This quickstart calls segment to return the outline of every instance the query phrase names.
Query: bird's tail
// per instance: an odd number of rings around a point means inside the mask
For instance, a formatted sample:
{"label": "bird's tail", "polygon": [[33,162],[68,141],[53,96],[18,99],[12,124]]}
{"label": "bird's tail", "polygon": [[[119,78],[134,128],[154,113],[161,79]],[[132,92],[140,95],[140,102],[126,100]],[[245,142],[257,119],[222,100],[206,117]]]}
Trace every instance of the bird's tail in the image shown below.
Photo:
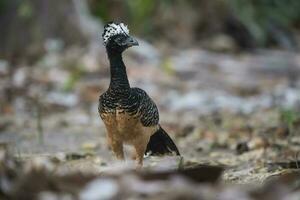
{"label": "bird's tail", "polygon": [[159,129],[151,136],[146,150],[145,155],[159,155],[176,153],[176,155],[180,155],[180,154],[175,144],[168,134],[159,126]]}

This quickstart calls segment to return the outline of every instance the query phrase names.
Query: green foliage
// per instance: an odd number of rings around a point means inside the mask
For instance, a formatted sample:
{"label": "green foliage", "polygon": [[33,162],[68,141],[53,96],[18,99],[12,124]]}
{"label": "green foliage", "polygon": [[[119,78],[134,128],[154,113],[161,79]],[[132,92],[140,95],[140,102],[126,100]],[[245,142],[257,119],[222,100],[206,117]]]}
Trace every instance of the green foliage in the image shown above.
{"label": "green foliage", "polygon": [[0,14],[4,13],[8,7],[13,7],[8,5],[16,5],[17,7],[17,12],[18,16],[25,18],[30,18],[33,14],[33,12],[32,1],[28,0],[21,0],[23,1],[17,0],[14,1],[10,0],[0,0]]}
{"label": "green foliage", "polygon": [[105,21],[117,20],[114,18],[120,18],[124,21],[130,25],[130,29],[134,32],[140,32],[144,34],[148,33],[152,30],[153,16],[156,8],[159,4],[163,4],[165,6],[170,5],[171,1],[169,0],[165,1],[153,0],[131,0],[119,1],[115,2],[108,0],[103,0],[101,1],[91,1],[90,6],[93,14],[98,17]]}
{"label": "green foliage", "polygon": [[[94,14],[105,21],[117,19],[121,19],[129,24],[132,31],[146,36],[153,33],[153,30],[157,24],[162,24],[164,23],[159,21],[164,14],[171,11],[176,12],[188,12],[189,8],[193,12],[199,9],[198,22],[201,22],[203,27],[207,23],[215,23],[224,24],[226,18],[220,13],[228,13],[224,15],[229,16],[233,14],[243,24],[253,37],[256,43],[260,46],[265,46],[273,36],[269,29],[274,25],[284,30],[288,30],[300,21],[300,0],[230,0],[226,1],[222,0],[214,0],[208,3],[203,0],[198,1],[194,0],[165,0],[161,1],[157,0],[133,0],[115,1],[103,0],[99,1],[95,0],[89,0],[93,2],[91,6]],[[211,12],[215,13],[215,16],[205,18],[202,13],[209,13]],[[201,27],[201,24],[194,24],[195,27]],[[178,9],[178,7],[187,7],[188,9]],[[177,21],[184,21],[184,19],[178,18]],[[166,26],[170,25],[166,19]]]}
{"label": "green foliage", "polygon": [[290,130],[293,130],[295,122],[299,120],[300,118],[300,113],[296,111],[293,109],[281,109],[280,112],[280,121],[284,123],[288,126]]}
{"label": "green foliage", "polygon": [[31,17],[33,13],[33,9],[31,3],[28,1],[22,1],[19,6],[18,9],[18,15],[21,17],[25,18],[29,18]]}
{"label": "green foliage", "polygon": [[135,30],[142,30],[149,31],[151,20],[151,13],[152,15],[154,9],[157,2],[158,1],[152,0],[127,0],[129,1],[125,1],[128,14],[129,14],[129,20],[132,24],[136,25],[134,27]]}
{"label": "green foliage", "polygon": [[230,0],[230,5],[236,17],[244,24],[260,45],[265,45],[268,37],[267,29],[271,22],[272,23],[278,25],[278,26],[287,28],[295,23],[300,20],[300,0],[284,0],[286,1],[278,0]]}
{"label": "green foliage", "polygon": [[171,60],[167,58],[165,59],[164,59],[161,65],[162,68],[166,73],[170,75],[174,75],[175,71],[173,70]]}
{"label": "green foliage", "polygon": [[0,0],[0,14],[2,14],[4,12],[7,5],[7,0]]}
{"label": "green foliage", "polygon": [[110,10],[108,4],[109,0],[102,0],[101,3],[97,1],[91,3],[91,7],[90,5],[93,14],[96,16],[100,17],[102,20],[107,21],[109,20],[109,12]]}

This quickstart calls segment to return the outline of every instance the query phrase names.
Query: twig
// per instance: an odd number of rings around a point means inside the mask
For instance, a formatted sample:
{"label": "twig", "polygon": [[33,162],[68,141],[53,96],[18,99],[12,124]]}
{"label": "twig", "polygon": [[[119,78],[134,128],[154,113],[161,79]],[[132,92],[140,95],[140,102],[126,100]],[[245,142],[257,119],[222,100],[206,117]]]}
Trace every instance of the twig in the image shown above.
{"label": "twig", "polygon": [[295,156],[296,156],[296,160],[295,161],[297,169],[299,169],[298,158],[300,152],[297,152]]}
{"label": "twig", "polygon": [[37,95],[35,99],[36,107],[36,125],[38,137],[38,140],[39,144],[43,145],[44,143],[44,132],[42,122],[42,106],[39,100],[39,98]]}

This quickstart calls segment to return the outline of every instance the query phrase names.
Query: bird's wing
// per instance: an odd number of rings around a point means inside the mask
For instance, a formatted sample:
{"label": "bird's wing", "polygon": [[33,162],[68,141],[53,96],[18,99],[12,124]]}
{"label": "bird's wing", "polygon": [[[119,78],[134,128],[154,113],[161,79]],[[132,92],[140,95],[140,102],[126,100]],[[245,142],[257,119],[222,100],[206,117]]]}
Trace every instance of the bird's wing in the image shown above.
{"label": "bird's wing", "polygon": [[149,127],[150,126],[158,125],[159,121],[159,115],[157,107],[153,101],[148,95],[145,91],[139,88],[132,88],[131,92],[137,99],[139,103],[138,113],[140,118],[140,120],[143,126]]}

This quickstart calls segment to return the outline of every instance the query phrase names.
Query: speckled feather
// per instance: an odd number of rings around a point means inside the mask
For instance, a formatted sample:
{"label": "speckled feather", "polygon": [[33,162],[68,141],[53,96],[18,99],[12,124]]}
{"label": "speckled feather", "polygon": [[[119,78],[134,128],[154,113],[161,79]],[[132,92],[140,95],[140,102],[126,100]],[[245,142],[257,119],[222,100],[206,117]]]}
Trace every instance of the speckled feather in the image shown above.
{"label": "speckled feather", "polygon": [[158,125],[159,121],[159,115],[157,107],[151,98],[147,94],[145,91],[139,88],[130,88],[130,90],[122,92],[117,92],[113,90],[109,90],[100,96],[99,101],[99,113],[112,113],[117,111],[115,110],[122,110],[132,116],[139,118],[142,125],[146,127],[151,126]]}
{"label": "speckled feather", "polygon": [[104,31],[102,35],[104,45],[106,45],[111,37],[116,36],[114,35],[122,34],[127,35],[129,34],[129,30],[126,25],[125,25],[122,23],[117,23],[111,22],[107,24],[106,24],[104,28]]}

